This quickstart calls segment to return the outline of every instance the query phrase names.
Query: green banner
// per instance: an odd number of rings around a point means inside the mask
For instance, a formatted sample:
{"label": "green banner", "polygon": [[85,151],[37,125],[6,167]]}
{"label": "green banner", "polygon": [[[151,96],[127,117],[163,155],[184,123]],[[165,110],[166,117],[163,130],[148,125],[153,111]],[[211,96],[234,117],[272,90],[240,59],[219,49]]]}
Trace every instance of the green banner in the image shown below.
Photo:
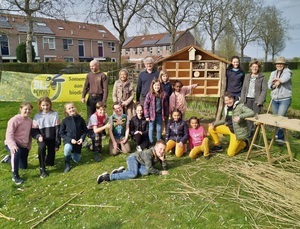
{"label": "green banner", "polygon": [[0,101],[35,101],[43,96],[47,96],[53,101],[60,102],[77,101],[81,101],[81,96],[82,90],[86,76],[86,74],[37,74],[27,73],[13,72],[3,71],[1,75],[0,94]]}

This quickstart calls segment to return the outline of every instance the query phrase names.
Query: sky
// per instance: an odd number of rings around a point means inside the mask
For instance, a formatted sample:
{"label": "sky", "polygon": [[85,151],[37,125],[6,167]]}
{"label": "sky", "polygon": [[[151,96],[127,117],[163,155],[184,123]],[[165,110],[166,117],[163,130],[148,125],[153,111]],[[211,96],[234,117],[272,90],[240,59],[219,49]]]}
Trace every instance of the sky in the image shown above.
{"label": "sky", "polygon": [[[277,9],[278,9],[282,12],[282,16],[289,22],[289,26],[290,30],[289,29],[288,35],[291,39],[286,42],[286,48],[279,55],[284,57],[288,59],[295,57],[300,57],[300,22],[299,18],[300,8],[300,0],[264,0],[266,5],[271,5],[269,6],[275,5]],[[244,51],[244,54],[253,58],[264,59],[264,53],[262,48],[256,43],[250,43]],[[127,36],[134,36],[139,34],[139,29],[140,29],[138,24],[132,24],[127,32]],[[100,23],[108,29],[118,38],[118,36],[110,21]],[[72,20],[76,20],[83,21],[85,15],[78,13],[77,17],[69,18]],[[210,49],[209,40],[207,42],[205,49]],[[149,33],[159,33],[165,31],[151,31],[150,29]],[[83,6],[79,4],[78,6],[82,11]],[[271,58],[271,56],[268,56],[269,61]],[[81,15],[81,17],[78,16]]]}

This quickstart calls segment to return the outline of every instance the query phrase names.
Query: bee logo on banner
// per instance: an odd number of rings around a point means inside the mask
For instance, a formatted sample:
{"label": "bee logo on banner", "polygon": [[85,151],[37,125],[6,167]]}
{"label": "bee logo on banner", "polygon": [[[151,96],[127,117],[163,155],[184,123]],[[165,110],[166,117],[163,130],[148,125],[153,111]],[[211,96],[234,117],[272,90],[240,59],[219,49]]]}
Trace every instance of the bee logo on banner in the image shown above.
{"label": "bee logo on banner", "polygon": [[62,85],[65,81],[65,79],[61,78],[62,74],[59,74],[55,75],[39,75],[34,78],[31,84],[31,91],[33,95],[37,98],[39,98],[43,96],[47,96],[48,97],[53,101],[54,101],[60,96],[62,89]]}

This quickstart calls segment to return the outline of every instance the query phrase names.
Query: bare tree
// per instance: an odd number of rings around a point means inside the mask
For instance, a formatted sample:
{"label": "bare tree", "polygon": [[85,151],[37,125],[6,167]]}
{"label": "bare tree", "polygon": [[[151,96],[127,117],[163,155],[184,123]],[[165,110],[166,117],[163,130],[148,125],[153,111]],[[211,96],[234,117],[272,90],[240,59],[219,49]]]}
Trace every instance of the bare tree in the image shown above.
{"label": "bare tree", "polygon": [[194,36],[196,41],[202,49],[205,49],[205,44],[206,38],[204,33],[202,32],[201,31],[197,25],[192,31],[192,32]]}
{"label": "bare tree", "polygon": [[232,20],[231,24],[233,28],[233,33],[240,47],[240,53],[242,62],[244,58],[244,50],[248,44],[254,41],[258,38],[258,31],[259,33],[258,27],[261,20],[260,20],[263,4],[261,0],[234,0],[234,11]]}
{"label": "bare tree", "polygon": [[[203,3],[207,0],[200,0],[196,1],[190,0],[149,0],[147,6],[140,14],[141,18],[147,21],[146,26],[157,26],[164,29],[170,34],[171,40],[171,52],[174,52],[175,43],[187,32],[195,28],[198,24],[205,16],[203,9]],[[181,29],[184,33],[177,34]]]}
{"label": "bare tree", "polygon": [[262,14],[262,19],[260,24],[259,35],[259,39],[262,46],[264,50],[265,58],[265,63],[267,60],[268,54],[272,54],[272,61],[274,61],[275,55],[279,54],[285,47],[285,43],[288,38],[288,29],[287,25],[289,24],[287,20],[283,17],[281,12],[274,6],[268,6],[264,8]]}
{"label": "bare tree", "polygon": [[217,39],[218,39],[222,32],[225,28],[230,22],[233,16],[233,13],[231,7],[233,3],[233,0],[218,0],[220,1],[212,0],[208,0],[204,2],[204,9],[206,13],[206,17],[204,18],[203,19],[201,23],[206,32],[207,32],[210,39],[211,45],[211,52],[215,54],[215,48]]}
{"label": "bare tree", "polygon": [[232,56],[237,54],[237,48],[236,41],[234,36],[232,36],[232,27],[228,26],[227,25],[219,37],[218,41],[217,42],[217,54],[226,59],[229,60]]}
{"label": "bare tree", "polygon": [[56,0],[49,1],[47,0],[5,0],[2,2],[1,9],[5,12],[16,12],[24,14],[26,18],[28,29],[27,27],[26,42],[26,50],[27,62],[32,62],[32,43],[34,32],[33,27],[35,19],[35,14],[38,14],[51,17],[61,17],[65,18],[64,16],[68,8],[70,8],[73,3],[72,1]]}
{"label": "bare tree", "polygon": [[[106,19],[110,19],[115,29],[117,30],[119,38],[118,55],[119,53],[118,62],[120,68],[121,66],[121,53],[123,45],[125,42],[126,33],[125,32],[133,18],[139,11],[143,9],[147,2],[148,1],[142,0],[86,0],[90,5],[88,8],[88,17],[92,19],[98,20],[101,18]],[[94,6],[97,5],[97,7]]]}

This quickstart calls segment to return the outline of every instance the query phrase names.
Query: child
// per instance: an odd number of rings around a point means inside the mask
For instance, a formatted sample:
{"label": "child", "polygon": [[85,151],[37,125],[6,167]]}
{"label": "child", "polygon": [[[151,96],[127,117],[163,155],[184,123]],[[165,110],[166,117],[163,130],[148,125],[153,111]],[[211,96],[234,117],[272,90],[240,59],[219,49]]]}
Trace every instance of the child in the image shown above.
{"label": "child", "polygon": [[166,146],[166,152],[168,152],[175,147],[175,155],[180,158],[183,154],[185,150],[185,145],[188,139],[188,127],[186,123],[186,122],[181,119],[181,112],[180,110],[175,108],[172,113],[172,119],[168,122],[166,138],[167,143]]}
{"label": "child", "polygon": [[40,176],[42,179],[48,176],[48,174],[46,171],[46,165],[50,166],[54,166],[55,156],[55,152],[58,150],[61,143],[61,140],[59,135],[60,121],[58,113],[52,110],[52,103],[49,97],[41,97],[38,103],[38,107],[40,112],[35,115],[33,119],[32,132],[32,137],[37,140],[38,148],[38,154],[40,170]]}
{"label": "child", "polygon": [[100,161],[101,159],[100,154],[102,150],[102,133],[105,129],[109,129],[110,128],[110,124],[108,122],[105,126],[104,124],[107,120],[108,116],[106,112],[106,105],[99,101],[96,105],[96,113],[92,114],[89,120],[87,128],[88,128],[88,135],[92,140],[92,149],[94,152],[94,157],[95,161]]}
{"label": "child", "polygon": [[19,177],[19,168],[26,169],[28,165],[28,156],[32,141],[31,136],[31,132],[32,120],[29,116],[33,108],[32,104],[25,102],[21,104],[19,109],[21,114],[17,114],[8,121],[5,139],[4,143],[6,148],[6,150],[10,152],[11,159],[12,179],[17,185],[21,184],[25,181]]}
{"label": "child", "polygon": [[210,159],[211,155],[209,153],[209,140],[206,136],[206,133],[204,129],[200,124],[200,122],[198,118],[194,116],[192,116],[189,120],[189,126],[190,124],[189,133],[189,140],[190,146],[191,152],[190,150],[189,156],[190,158],[195,159],[199,154],[203,152],[205,159]]}
{"label": "child", "polygon": [[145,99],[144,106],[144,114],[147,121],[149,121],[149,137],[150,143],[153,147],[153,141],[154,143],[153,136],[154,128],[156,128],[156,140],[157,140],[161,139],[162,131],[162,124],[165,119],[168,115],[168,99],[165,93],[162,89],[161,84],[158,79],[154,79],[151,83],[150,90],[147,94]]}
{"label": "child", "polygon": [[146,148],[148,148],[149,144],[148,132],[149,128],[149,122],[147,122],[143,114],[143,109],[142,105],[138,104],[136,107],[136,114],[130,121],[130,133],[132,137],[132,139],[136,142],[137,146],[137,151],[141,151]]}
{"label": "child", "polygon": [[188,86],[183,86],[182,82],[178,80],[176,80],[173,85],[174,89],[174,92],[171,94],[169,102],[169,113],[170,113],[176,108],[180,110],[182,115],[181,119],[182,118],[184,120],[186,108],[187,108],[186,103],[185,95],[186,97],[186,95],[191,93],[192,89],[196,88],[197,86],[197,84],[193,84]]}
{"label": "child", "polygon": [[[147,149],[149,150],[139,151],[131,154],[127,159],[127,164],[128,168],[126,171],[123,166],[118,169],[114,169],[109,175],[106,171],[97,177],[97,183],[99,184],[104,181],[121,180],[131,179],[135,178],[139,175],[157,174],[158,175],[168,175],[167,166],[164,153],[165,153],[165,148],[166,146],[164,140],[158,140],[153,148]],[[161,171],[153,167],[157,162],[160,162],[163,170]]]}
{"label": "child", "polygon": [[71,165],[70,163],[71,157],[74,162],[78,163],[81,158],[81,152],[82,144],[86,136],[87,132],[87,127],[85,122],[83,118],[78,114],[73,102],[65,103],[64,109],[65,107],[65,113],[66,117],[62,121],[60,129],[60,135],[64,142],[64,150],[65,164],[65,168],[64,173],[71,171]]}
{"label": "child", "polygon": [[121,105],[123,109],[123,113],[126,114],[129,120],[135,115],[135,105],[133,101],[135,92],[133,82],[128,79],[129,74],[126,68],[119,71],[119,80],[117,80],[114,84],[112,96],[113,100],[113,102],[117,102]]}
{"label": "child", "polygon": [[[168,101],[173,91],[173,89],[171,83],[170,83],[168,74],[167,70],[161,70],[159,76],[159,80],[161,83],[161,85],[163,90],[166,94],[168,98]],[[163,125],[163,130],[162,132],[164,136],[166,132],[166,128],[168,121],[168,117],[165,117],[165,119]]]}
{"label": "child", "polygon": [[117,102],[113,104],[113,107],[114,113],[109,119],[110,127],[109,131],[110,139],[110,154],[115,156],[116,155],[120,152],[127,153],[129,153],[131,149],[130,150],[130,145],[128,141],[129,133],[129,121],[126,114],[123,114],[123,109],[121,105]]}

